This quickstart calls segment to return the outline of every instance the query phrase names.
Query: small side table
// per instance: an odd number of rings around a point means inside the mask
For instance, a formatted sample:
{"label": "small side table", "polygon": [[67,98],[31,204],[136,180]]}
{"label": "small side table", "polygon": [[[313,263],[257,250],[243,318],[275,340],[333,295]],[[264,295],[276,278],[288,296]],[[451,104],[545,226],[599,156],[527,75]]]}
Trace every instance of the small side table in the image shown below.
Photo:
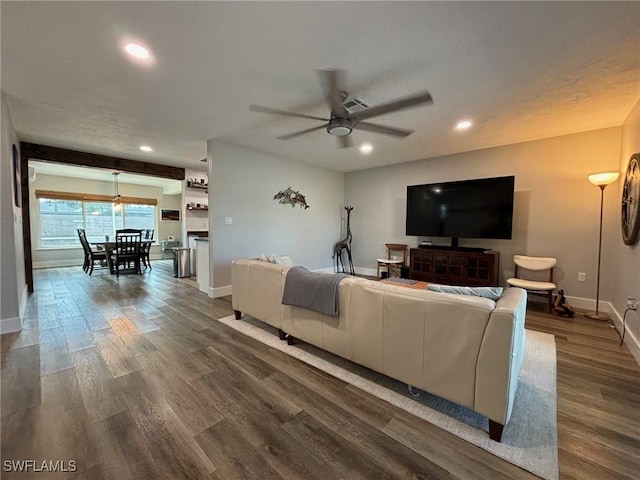
{"label": "small side table", "polygon": [[404,265],[404,260],[384,259],[377,259],[377,273],[378,279],[380,276],[380,267],[386,267],[388,272],[388,277],[400,277],[400,267]]}

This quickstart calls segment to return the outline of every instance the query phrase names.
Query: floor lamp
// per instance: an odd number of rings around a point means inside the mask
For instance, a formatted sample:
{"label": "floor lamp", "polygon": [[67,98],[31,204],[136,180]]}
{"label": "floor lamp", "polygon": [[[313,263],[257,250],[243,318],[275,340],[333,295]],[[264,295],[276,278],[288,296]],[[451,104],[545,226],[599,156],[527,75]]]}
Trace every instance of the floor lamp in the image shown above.
{"label": "floor lamp", "polygon": [[606,186],[617,180],[619,173],[617,172],[608,172],[589,175],[588,178],[591,183],[597,186],[601,189],[600,216],[599,231],[598,263],[597,274],[596,307],[595,313],[589,313],[584,315],[588,318],[605,321],[609,321],[610,317],[605,314],[600,314],[599,309],[600,270],[601,266],[602,236],[603,222],[603,211],[604,191]]}

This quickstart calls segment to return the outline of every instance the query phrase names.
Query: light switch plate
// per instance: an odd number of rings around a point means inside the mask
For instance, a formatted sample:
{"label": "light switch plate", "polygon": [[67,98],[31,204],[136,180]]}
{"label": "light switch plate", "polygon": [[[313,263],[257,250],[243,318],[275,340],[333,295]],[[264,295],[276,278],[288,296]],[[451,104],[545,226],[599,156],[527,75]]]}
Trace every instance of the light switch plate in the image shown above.
{"label": "light switch plate", "polygon": [[232,223],[232,217],[225,217],[225,225],[231,225]]}

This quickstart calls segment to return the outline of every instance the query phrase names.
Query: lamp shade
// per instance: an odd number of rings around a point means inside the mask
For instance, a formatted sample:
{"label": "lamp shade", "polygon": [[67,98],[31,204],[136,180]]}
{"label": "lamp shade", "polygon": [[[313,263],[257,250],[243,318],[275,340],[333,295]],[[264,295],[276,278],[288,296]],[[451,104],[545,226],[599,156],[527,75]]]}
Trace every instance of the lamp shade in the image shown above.
{"label": "lamp shade", "polygon": [[604,173],[600,173],[592,174],[588,176],[588,180],[593,184],[597,186],[605,186],[610,184],[614,182],[619,176],[619,172],[608,172]]}

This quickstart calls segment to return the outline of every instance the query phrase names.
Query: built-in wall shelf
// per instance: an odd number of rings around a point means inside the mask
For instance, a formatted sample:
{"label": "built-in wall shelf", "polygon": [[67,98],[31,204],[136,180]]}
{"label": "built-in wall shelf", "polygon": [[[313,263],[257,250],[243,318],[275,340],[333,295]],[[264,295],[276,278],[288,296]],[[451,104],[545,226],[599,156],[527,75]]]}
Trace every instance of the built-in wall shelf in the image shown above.
{"label": "built-in wall shelf", "polygon": [[187,187],[190,188],[206,190],[208,189],[208,184],[204,183],[201,183],[187,182]]}
{"label": "built-in wall shelf", "polygon": [[[208,231],[209,226],[208,197],[209,178],[206,172],[195,170],[186,169],[183,185],[182,205],[184,215],[183,230],[183,243],[191,248],[195,248],[188,240],[188,231]],[[192,272],[196,265],[192,264]]]}

